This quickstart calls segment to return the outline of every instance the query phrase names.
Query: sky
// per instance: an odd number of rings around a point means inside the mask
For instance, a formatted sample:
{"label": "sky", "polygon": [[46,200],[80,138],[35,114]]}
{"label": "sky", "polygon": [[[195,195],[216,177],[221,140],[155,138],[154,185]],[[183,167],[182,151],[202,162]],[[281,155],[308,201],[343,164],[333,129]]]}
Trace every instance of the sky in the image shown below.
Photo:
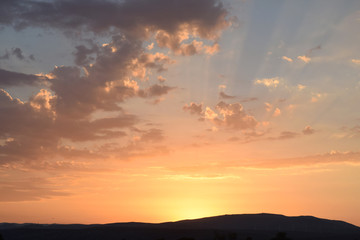
{"label": "sky", "polygon": [[347,221],[360,227],[360,44],[360,2],[355,0],[341,1],[317,0],[313,1],[207,0],[78,0],[1,0],[0,8],[0,222],[65,223],[102,223],[136,221],[147,222],[160,222],[227,214],[256,213],[273,213],[291,216],[306,215]]}

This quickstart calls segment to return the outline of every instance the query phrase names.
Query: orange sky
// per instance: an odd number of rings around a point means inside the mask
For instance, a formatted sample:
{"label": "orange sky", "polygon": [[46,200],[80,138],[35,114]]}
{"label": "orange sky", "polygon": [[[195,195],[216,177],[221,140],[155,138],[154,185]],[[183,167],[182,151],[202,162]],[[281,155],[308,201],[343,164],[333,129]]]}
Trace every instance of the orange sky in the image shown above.
{"label": "orange sky", "polygon": [[5,17],[0,20],[0,222],[69,223],[103,223],[129,221],[159,222],[226,214],[267,212],[293,216],[304,215],[343,220],[360,226],[360,182],[358,178],[360,171],[360,93],[359,19],[360,5],[358,1],[341,2],[320,0],[309,3],[284,1],[225,1],[206,0],[101,1],[77,2],[54,0],[39,4],[25,0],[0,2],[0,9],[8,9]]}

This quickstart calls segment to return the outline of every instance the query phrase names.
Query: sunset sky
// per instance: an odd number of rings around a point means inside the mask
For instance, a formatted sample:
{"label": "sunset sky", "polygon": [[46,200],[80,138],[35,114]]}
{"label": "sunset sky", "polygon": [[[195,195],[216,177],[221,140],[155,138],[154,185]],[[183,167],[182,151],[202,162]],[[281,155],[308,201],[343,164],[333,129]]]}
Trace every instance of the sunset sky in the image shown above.
{"label": "sunset sky", "polygon": [[343,220],[360,226],[360,0],[318,0],[312,1],[202,0],[0,0],[0,222],[69,223],[104,223],[130,221],[159,222],[226,214],[273,212],[291,216],[306,215]]}

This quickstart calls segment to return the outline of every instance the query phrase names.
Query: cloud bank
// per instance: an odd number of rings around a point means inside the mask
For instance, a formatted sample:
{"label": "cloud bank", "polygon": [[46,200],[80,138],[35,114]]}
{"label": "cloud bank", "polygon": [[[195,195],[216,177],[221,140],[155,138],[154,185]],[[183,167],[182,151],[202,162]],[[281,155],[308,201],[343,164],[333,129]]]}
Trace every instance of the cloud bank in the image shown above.
{"label": "cloud bank", "polygon": [[[169,94],[177,86],[167,86],[161,74],[174,62],[169,55],[155,50],[153,42],[150,48],[143,47],[145,41],[154,41],[159,48],[166,48],[175,54],[187,56],[195,54],[214,54],[219,48],[217,41],[222,31],[231,24],[227,19],[228,12],[218,0],[179,0],[175,1],[159,0],[103,1],[97,0],[63,1],[57,0],[49,1],[5,0],[0,2],[0,25],[11,27],[17,30],[34,27],[61,31],[68,36],[73,37],[92,36],[76,47],[72,53],[75,65],[57,67],[45,74],[28,74],[0,69],[0,122],[0,164],[22,161],[43,161],[47,158],[98,158],[117,157],[121,159],[143,154],[165,153],[167,149],[157,144],[165,138],[162,129],[139,127],[140,117],[125,112],[122,105],[130,98],[158,98]],[[42,89],[28,99],[23,101],[12,97],[5,88],[22,85],[37,86]],[[110,143],[99,143],[96,148],[90,150],[73,143],[81,143],[110,140]],[[25,58],[20,48],[14,48],[10,54],[21,60]],[[95,38],[104,36],[112,39],[106,44],[98,44]],[[158,83],[153,83],[148,80],[150,75],[157,75]],[[113,117],[105,117],[96,113],[101,112],[111,112]],[[125,144],[120,144],[114,139],[125,139]],[[203,40],[212,42],[209,46]]]}

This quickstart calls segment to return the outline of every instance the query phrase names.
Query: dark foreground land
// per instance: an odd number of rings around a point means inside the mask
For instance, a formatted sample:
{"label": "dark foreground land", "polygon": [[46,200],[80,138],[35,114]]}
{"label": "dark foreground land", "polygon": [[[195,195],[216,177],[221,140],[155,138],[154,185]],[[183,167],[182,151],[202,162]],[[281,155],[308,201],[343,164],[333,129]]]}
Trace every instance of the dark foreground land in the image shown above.
{"label": "dark foreground land", "polygon": [[360,228],[345,222],[315,218],[310,216],[288,217],[280,215],[268,214],[245,214],[241,215],[228,215],[191,220],[156,224],[142,223],[119,223],[99,225],[63,225],[53,224],[49,225],[37,224],[14,224],[4,223],[0,224],[0,233],[4,240],[72,240],[78,239],[83,240],[108,240],[112,239],[125,240],[251,240],[278,240],[282,239],[303,240],[360,240]]}

